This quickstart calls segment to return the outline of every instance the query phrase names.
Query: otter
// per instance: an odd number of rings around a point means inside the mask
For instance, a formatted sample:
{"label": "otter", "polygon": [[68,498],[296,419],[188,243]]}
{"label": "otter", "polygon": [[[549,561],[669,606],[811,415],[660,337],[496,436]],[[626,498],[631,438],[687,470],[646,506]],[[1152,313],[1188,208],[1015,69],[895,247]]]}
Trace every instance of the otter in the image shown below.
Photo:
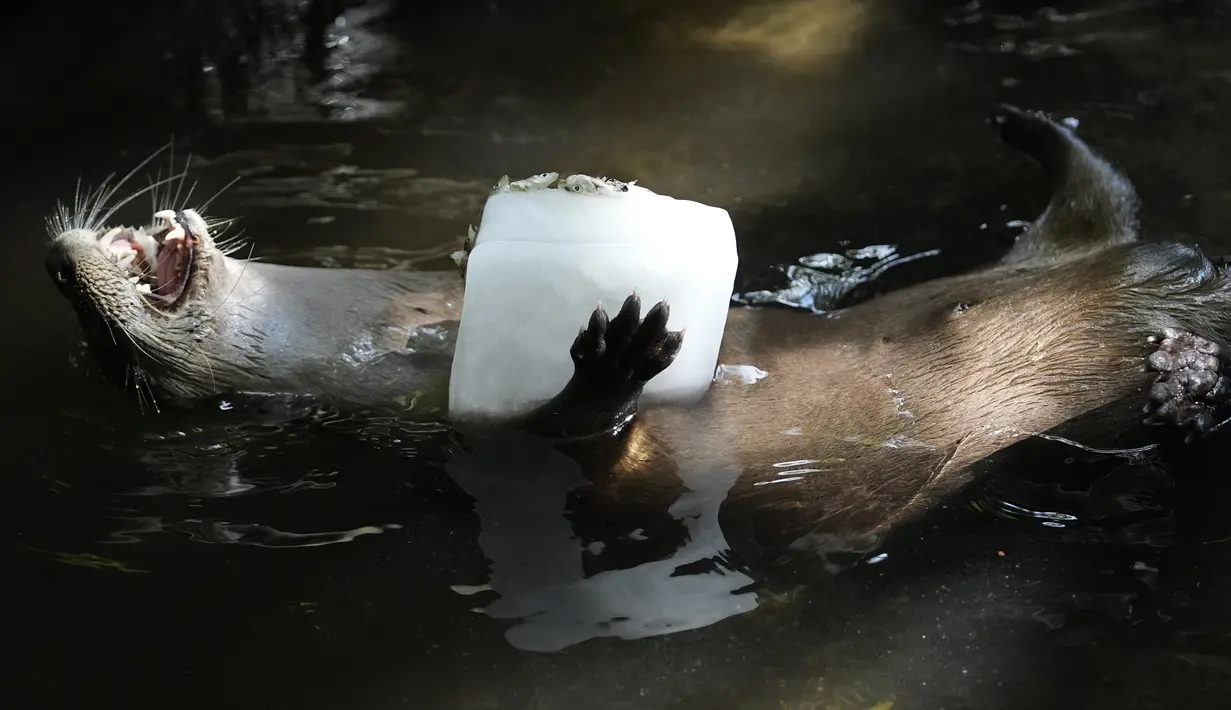
{"label": "otter", "polygon": [[119,182],[79,196],[72,207],[61,206],[48,221],[51,242],[45,265],[54,283],[74,307],[92,357],[108,378],[139,393],[144,403],[185,405],[204,398],[243,393],[315,396],[340,406],[401,408],[434,413],[444,406],[463,285],[455,272],[415,272],[287,266],[234,257],[236,246],[216,242],[214,235],[224,222],[203,217],[203,210],[174,205],[180,194],[155,194],[155,205],[163,207],[145,227],[110,226],[106,223],[117,208],[140,193],[170,183],[164,179],[112,206],[111,202],[127,180],[159,153],[153,154]]}
{"label": "otter", "polygon": [[[736,448],[748,461],[831,461],[849,473],[829,476],[817,496],[834,487],[857,499],[859,487],[836,482],[884,480],[914,494],[922,507],[966,478],[973,463],[1021,438],[1062,425],[1095,436],[1116,431],[1131,439],[1142,431],[1124,418],[1134,396],[1154,402],[1153,419],[1200,433],[1211,429],[1227,388],[1221,364],[1227,343],[1226,270],[1187,244],[1142,244],[1138,237],[1138,200],[1131,182],[1068,129],[1041,115],[1001,106],[993,116],[1003,140],[1038,160],[1053,182],[1052,201],[999,265],[970,274],[934,281],[822,316],[770,309],[731,309],[721,357],[725,363],[752,362],[772,374],[749,386],[718,383],[700,409],[643,412],[623,438],[664,452],[688,450],[686,432],[709,431],[731,442],[759,441],[764,450]],[[52,242],[45,266],[73,305],[93,355],[105,374],[156,402],[178,402],[242,392],[316,395],[343,406],[369,407],[413,401],[415,411],[442,417],[463,281],[453,272],[404,272],[294,267],[236,258],[212,236],[218,224],[164,196],[153,224],[140,228],[107,226],[113,198],[128,178],[84,197],[49,220]],[[640,384],[668,365],[680,336],[665,331],[665,303],[638,322],[636,333],[656,334],[654,358],[633,373],[608,374],[607,385],[577,378],[533,416],[512,423],[555,434],[586,439],[635,413]],[[599,310],[573,351],[578,364],[602,357],[607,339],[630,339],[632,302],[612,321]],[[864,468],[935,471],[923,481],[857,473]],[[1142,363],[1156,371],[1156,383],[1135,369]],[[766,488],[749,478],[749,498]],[[862,405],[854,411],[843,405],[855,395]],[[627,352],[643,351],[644,341],[635,341]]]}
{"label": "otter", "polygon": [[1139,239],[1139,199],[1130,181],[1068,128],[1043,114],[1001,105],[989,117],[1005,142],[1036,159],[1051,180],[1051,202],[1001,261],[990,268],[916,285],[825,315],[775,308],[732,308],[719,362],[752,364],[769,374],[755,383],[717,381],[700,405],[638,407],[641,388],[671,363],[686,335],[668,328],[669,305],[659,302],[641,318],[641,302],[632,295],[613,317],[598,307],[572,344],[573,377],[553,399],[513,421],[478,423],[460,434],[463,451],[509,433],[546,441],[580,465],[609,519],[620,504],[663,509],[681,490],[683,478],[735,472],[735,481],[721,507],[722,519],[746,530],[743,550],[853,552],[873,549],[894,528],[937,506],[995,466],[996,454],[1036,434],[1107,450],[1167,444],[1170,430],[1191,441],[1216,429],[1231,404],[1231,277],[1225,260],[1211,260],[1193,245]]}

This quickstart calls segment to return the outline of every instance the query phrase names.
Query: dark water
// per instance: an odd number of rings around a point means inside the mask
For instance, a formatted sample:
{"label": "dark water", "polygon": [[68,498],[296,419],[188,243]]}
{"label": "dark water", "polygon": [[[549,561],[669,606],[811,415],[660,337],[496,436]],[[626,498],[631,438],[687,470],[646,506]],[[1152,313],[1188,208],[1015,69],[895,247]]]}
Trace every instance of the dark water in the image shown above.
{"label": "dark water", "polygon": [[[249,3],[65,2],[32,9],[6,32],[8,140],[1,146],[10,334],[4,378],[8,459],[0,501],[7,541],[6,707],[275,708],[1223,708],[1231,688],[1231,499],[1224,438],[1169,466],[1042,443],[1014,452],[1015,465],[939,514],[896,535],[876,556],[836,563],[673,576],[675,568],[724,552],[714,508],[723,495],[721,475],[681,497],[670,514],[691,521],[688,542],[672,547],[634,533],[612,541],[603,574],[595,574],[595,547],[583,554],[562,514],[565,496],[580,484],[569,470],[528,452],[500,452],[508,478],[483,477],[451,460],[448,436],[431,427],[286,403],[213,402],[190,414],[142,412],[86,366],[74,318],[42,270],[42,217],[77,181],[125,170],[174,134],[178,152],[192,151],[202,195],[244,176],[214,203],[215,215],[238,216],[257,256],[293,263],[441,269],[496,176],[554,170],[635,177],[654,189],[727,207],[741,236],[741,290],[784,288],[782,267],[805,257],[889,244],[909,260],[868,278],[788,294],[851,300],[995,260],[1046,200],[1037,169],[999,144],[982,123],[989,103],[1000,99],[1066,116],[1137,181],[1150,234],[1196,241],[1216,254],[1231,252],[1231,4],[1218,2],[1080,0],[1045,12],[1029,2],[969,4],[876,0],[404,3],[385,12],[354,2],[314,48],[296,34],[303,24],[269,0],[265,19],[243,22]],[[244,65],[245,35],[269,62]],[[125,217],[144,221],[149,202],[139,198]]]}

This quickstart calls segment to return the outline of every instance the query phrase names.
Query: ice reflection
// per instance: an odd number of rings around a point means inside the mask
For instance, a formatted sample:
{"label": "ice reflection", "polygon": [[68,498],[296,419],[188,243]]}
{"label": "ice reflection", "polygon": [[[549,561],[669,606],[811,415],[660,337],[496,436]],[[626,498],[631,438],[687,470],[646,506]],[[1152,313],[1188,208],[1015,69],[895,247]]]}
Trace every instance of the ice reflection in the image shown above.
{"label": "ice reflection", "polygon": [[493,618],[519,620],[505,635],[511,644],[523,650],[556,651],[595,637],[642,638],[703,627],[756,608],[756,595],[748,589],[754,580],[728,563],[729,546],[718,523],[718,510],[740,472],[734,463],[702,468],[682,461],[679,474],[686,488],[666,512],[687,530],[682,543],[666,558],[585,575],[583,554],[603,554],[603,542],[583,545],[566,515],[569,495],[590,485],[575,462],[551,448],[530,442],[478,444],[471,452],[453,459],[446,467],[451,477],[474,498],[483,529],[478,542],[492,565],[487,587],[501,596],[482,610]]}

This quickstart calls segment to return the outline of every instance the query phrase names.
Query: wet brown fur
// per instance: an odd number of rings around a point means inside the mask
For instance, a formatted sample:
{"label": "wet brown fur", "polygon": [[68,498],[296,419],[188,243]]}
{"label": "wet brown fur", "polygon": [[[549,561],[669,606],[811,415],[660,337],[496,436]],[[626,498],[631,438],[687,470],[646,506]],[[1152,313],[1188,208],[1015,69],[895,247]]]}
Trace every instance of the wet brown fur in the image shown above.
{"label": "wet brown fur", "polygon": [[[668,504],[687,478],[720,468],[737,469],[740,477],[722,507],[727,521],[756,528],[750,533],[760,546],[819,551],[868,549],[886,530],[939,504],[986,469],[987,458],[1031,434],[1050,433],[1093,447],[1134,447],[1156,442],[1158,430],[1142,423],[1142,406],[1155,375],[1144,369],[1150,338],[1166,327],[1180,327],[1231,347],[1231,278],[1193,245],[1136,242],[1136,199],[1130,183],[1062,128],[1050,138],[1077,143],[1078,155],[1037,155],[1051,170],[1056,192],[1047,210],[1009,256],[997,267],[907,288],[848,309],[820,316],[778,309],[732,309],[719,362],[756,365],[770,375],[755,384],[716,384],[700,407],[645,409],[621,440],[574,452],[595,478],[595,493],[611,502]],[[815,469],[790,482],[779,482],[791,469]]]}

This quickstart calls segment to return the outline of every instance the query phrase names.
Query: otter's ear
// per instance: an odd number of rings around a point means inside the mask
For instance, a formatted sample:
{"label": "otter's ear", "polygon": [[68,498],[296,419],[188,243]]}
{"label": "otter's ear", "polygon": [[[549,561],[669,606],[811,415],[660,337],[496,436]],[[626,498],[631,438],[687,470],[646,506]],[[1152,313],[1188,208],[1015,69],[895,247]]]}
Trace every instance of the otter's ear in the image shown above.
{"label": "otter's ear", "polygon": [[1005,143],[1028,154],[1042,166],[1050,181],[1052,194],[1047,208],[1019,238],[1017,243],[1005,258],[1004,264],[1036,259],[1054,259],[1103,247],[1137,240],[1139,200],[1130,180],[1087,145],[1069,128],[1057,123],[1041,112],[1029,112],[1007,105],[998,105],[990,114],[989,123],[997,129]]}

